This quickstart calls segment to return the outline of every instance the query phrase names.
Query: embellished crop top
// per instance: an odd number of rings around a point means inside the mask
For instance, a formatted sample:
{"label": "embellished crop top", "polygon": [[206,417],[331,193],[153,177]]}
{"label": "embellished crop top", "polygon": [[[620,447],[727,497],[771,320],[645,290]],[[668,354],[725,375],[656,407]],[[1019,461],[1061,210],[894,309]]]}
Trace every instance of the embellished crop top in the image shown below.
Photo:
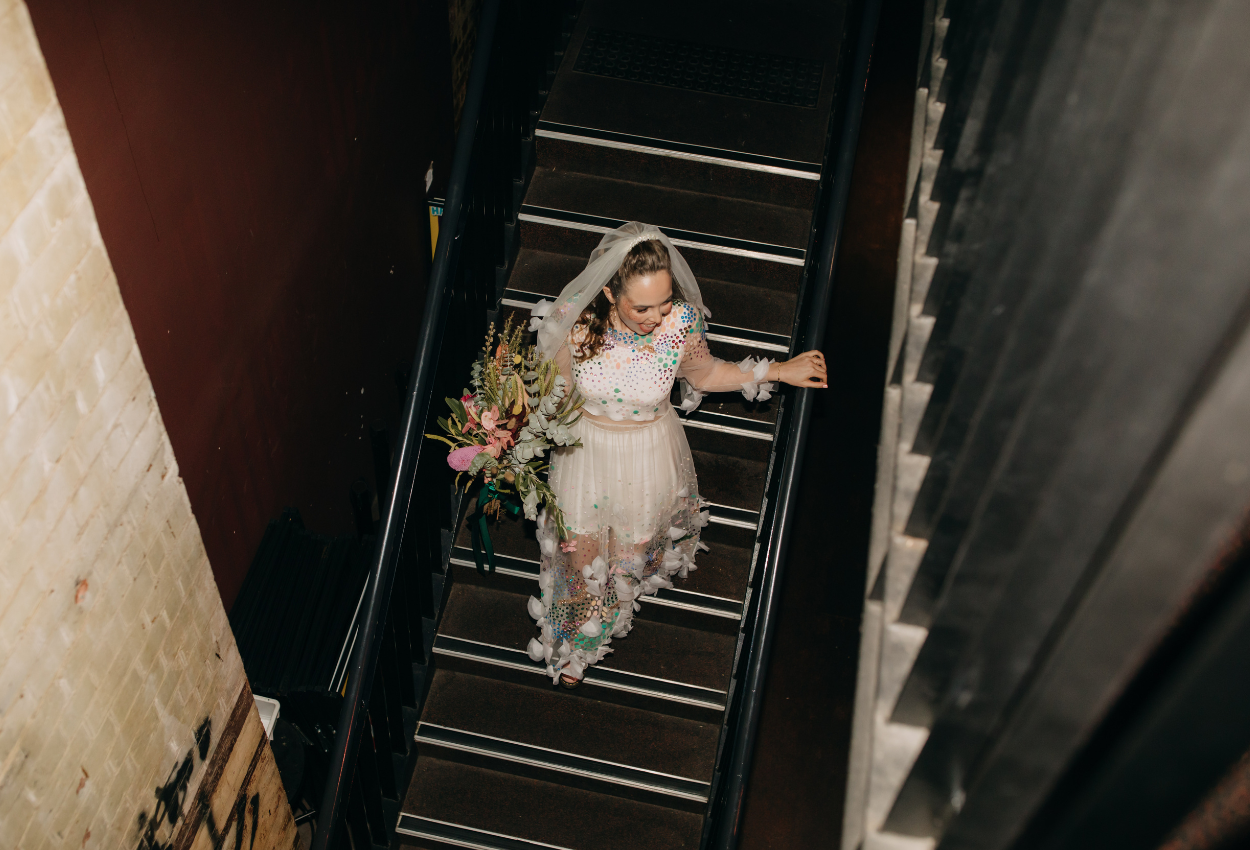
{"label": "embellished crop top", "polygon": [[733,391],[740,390],[749,401],[764,400],[770,397],[773,385],[765,381],[771,360],[747,358],[737,365],[713,357],[707,346],[705,321],[694,306],[682,301],[674,301],[670,312],[650,335],[642,335],[610,328],[605,332],[602,350],[595,356],[579,362],[572,355],[572,347],[578,344],[585,328],[576,325],[556,357],[562,372],[574,381],[585,402],[585,413],[613,420],[649,421],[662,413],[676,378],[684,379],[682,410],[693,410],[705,392]]}

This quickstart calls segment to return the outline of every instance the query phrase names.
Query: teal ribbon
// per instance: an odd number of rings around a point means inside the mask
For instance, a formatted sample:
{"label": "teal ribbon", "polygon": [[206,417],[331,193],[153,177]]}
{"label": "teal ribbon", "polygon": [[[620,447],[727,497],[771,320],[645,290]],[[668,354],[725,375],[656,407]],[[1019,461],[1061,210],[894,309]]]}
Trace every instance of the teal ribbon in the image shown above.
{"label": "teal ribbon", "polygon": [[[490,574],[495,574],[496,565],[494,549],[490,536],[484,506],[498,498],[503,508],[516,517],[520,512],[520,507],[504,499],[497,489],[493,480],[484,485],[478,495],[475,513],[469,519],[470,536],[477,570],[481,575],[486,575],[488,565]],[[482,557],[485,550],[485,559]]]}

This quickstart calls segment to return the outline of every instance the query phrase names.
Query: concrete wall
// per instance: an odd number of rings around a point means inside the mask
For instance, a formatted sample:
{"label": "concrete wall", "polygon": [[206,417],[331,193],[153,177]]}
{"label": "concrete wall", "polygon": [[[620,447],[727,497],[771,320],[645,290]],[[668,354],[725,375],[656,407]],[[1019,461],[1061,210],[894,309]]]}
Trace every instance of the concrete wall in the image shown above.
{"label": "concrete wall", "polygon": [[938,262],[924,251],[940,205],[929,198],[943,152],[933,144],[946,105],[937,97],[946,60],[942,58],[942,44],[948,23],[944,15],[945,0],[927,0],[920,62],[929,66],[924,77],[929,85],[916,88],[907,189],[908,216],[903,221],[897,269],[894,317],[882,419],[874,509],[848,785],[842,844],[843,850],[925,850],[935,842],[882,832],[887,814],[927,738],[929,729],[894,722],[890,719],[897,697],[927,635],[927,629],[898,621],[904,600],[928,543],[903,531],[930,459],[910,451],[933,386],[917,380],[920,361],[935,321],[922,310]]}
{"label": "concrete wall", "polygon": [[291,847],[295,828],[252,699],[202,541],[54,90],[23,0],[0,0],[0,846],[5,848],[236,847]]}
{"label": "concrete wall", "polygon": [[1222,807],[1237,794],[1249,733],[1250,547],[1246,518],[1250,495],[1250,290],[1244,270],[1250,265],[1250,52],[1244,50],[1250,7],[1239,3],[1189,4],[1111,0],[969,4],[930,0],[921,76],[917,81],[907,208],[881,445],[844,848],[1059,848],[1154,847],[1205,831],[1205,846],[1232,846],[1238,823]]}

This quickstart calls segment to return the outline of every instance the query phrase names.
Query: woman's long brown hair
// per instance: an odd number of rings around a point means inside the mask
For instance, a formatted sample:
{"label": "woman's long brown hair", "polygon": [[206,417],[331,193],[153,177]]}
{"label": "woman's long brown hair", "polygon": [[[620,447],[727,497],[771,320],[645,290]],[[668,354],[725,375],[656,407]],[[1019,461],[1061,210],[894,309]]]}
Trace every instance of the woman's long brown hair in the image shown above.
{"label": "woman's long brown hair", "polygon": [[[671,271],[671,262],[667,249],[659,240],[652,239],[640,242],[629,250],[620,268],[607,284],[614,300],[619,301],[627,282],[636,277],[652,275],[660,271]],[[593,358],[602,350],[612,304],[602,290],[582,313],[574,327],[585,329],[580,342],[574,346],[574,357],[580,362]]]}

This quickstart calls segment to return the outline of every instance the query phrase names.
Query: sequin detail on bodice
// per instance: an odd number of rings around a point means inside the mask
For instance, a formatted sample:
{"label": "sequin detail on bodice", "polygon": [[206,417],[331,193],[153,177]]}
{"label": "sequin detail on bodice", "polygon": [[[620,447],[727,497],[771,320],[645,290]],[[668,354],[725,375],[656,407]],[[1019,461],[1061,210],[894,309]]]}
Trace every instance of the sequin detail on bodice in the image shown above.
{"label": "sequin detail on bodice", "polygon": [[578,390],[586,400],[585,411],[614,420],[649,421],[660,413],[669,396],[690,339],[698,337],[702,331],[702,322],[694,306],[676,300],[669,313],[651,334],[642,335],[610,329],[605,332],[602,350],[594,357],[578,363],[574,358],[573,371]]}

